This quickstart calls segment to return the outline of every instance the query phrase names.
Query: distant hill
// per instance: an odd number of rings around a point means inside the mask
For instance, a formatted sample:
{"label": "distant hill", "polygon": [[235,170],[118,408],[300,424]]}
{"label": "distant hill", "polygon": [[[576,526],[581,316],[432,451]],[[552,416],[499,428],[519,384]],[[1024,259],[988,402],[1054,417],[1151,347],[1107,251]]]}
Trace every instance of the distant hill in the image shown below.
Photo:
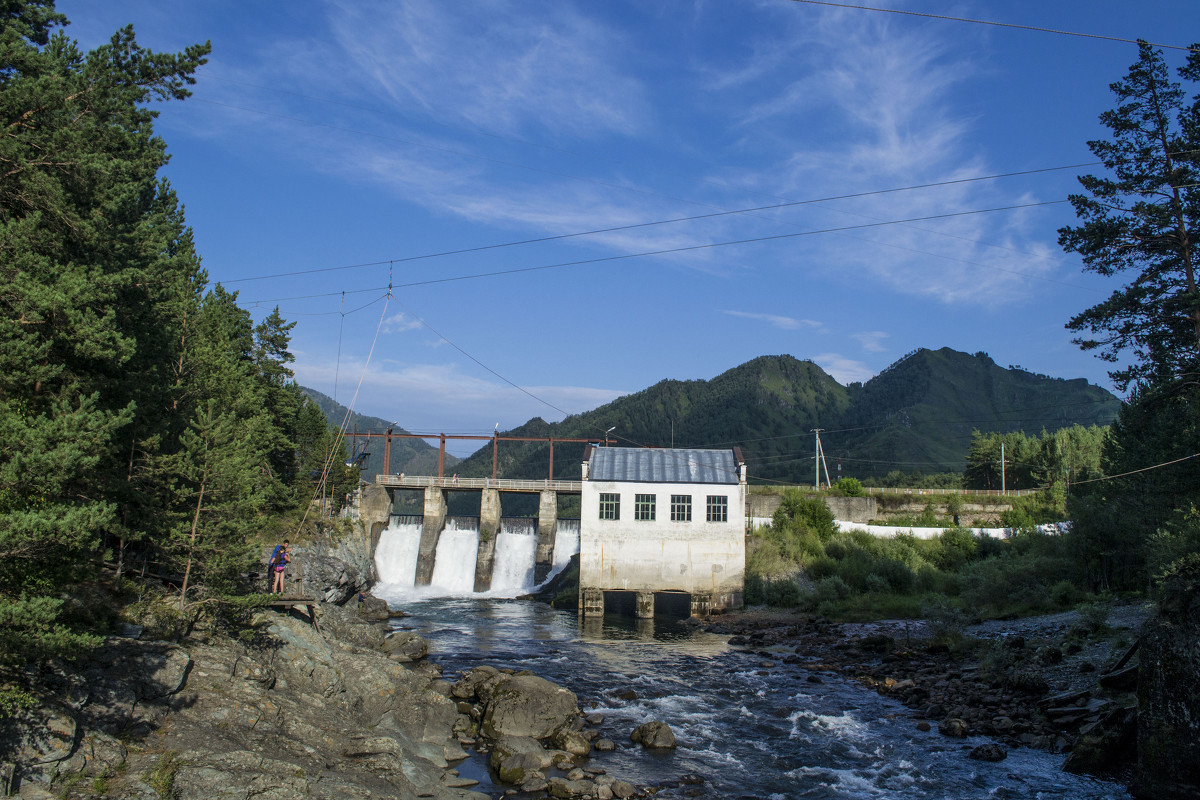
{"label": "distant hill", "polygon": [[[834,480],[837,460],[842,459],[844,476],[875,478],[895,469],[928,472],[962,471],[972,430],[999,432],[1022,430],[1032,434],[1077,424],[1109,424],[1121,403],[1113,394],[1082,379],[1065,380],[997,366],[984,352],[971,355],[945,348],[916,350],[864,384],[841,385],[815,364],[786,355],[759,357],[708,380],[666,380],[588,412],[552,424],[537,418],[501,435],[604,439],[605,431],[613,427],[613,442],[625,446],[742,447],[752,479],[803,482],[812,480],[813,428],[823,428],[822,445]],[[549,448],[546,443],[500,443],[497,471],[501,477],[538,478],[548,475]],[[584,444],[555,443],[554,477],[578,479]],[[490,445],[461,462],[456,470],[464,476],[491,475],[492,457]]]}
{"label": "distant hill", "polygon": [[[439,450],[420,439],[410,438],[393,438],[389,466],[392,473],[404,472],[416,475],[436,475]],[[381,418],[368,416],[352,412],[347,427],[347,434],[356,431],[360,433],[384,433],[390,426],[394,433],[409,433]],[[321,392],[302,386],[301,391],[315,401],[333,425],[341,425],[348,409]],[[383,469],[384,440],[371,438],[367,447],[368,455],[363,465],[362,478],[371,482]],[[445,457],[445,467],[448,471],[459,463],[460,459],[448,453]],[[347,452],[351,449],[348,441]]]}

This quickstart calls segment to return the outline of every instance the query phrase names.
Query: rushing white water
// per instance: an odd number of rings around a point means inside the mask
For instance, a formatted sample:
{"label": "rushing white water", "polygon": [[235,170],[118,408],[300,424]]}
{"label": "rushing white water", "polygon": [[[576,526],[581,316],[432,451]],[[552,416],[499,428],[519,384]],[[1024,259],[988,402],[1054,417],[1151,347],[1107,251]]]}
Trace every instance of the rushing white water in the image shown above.
{"label": "rushing white water", "polygon": [[[396,601],[417,597],[473,595],[478,547],[478,517],[449,517],[438,541],[431,586],[415,587],[422,525],[422,516],[393,516],[387,529],[382,532],[375,556],[380,585],[373,591],[377,596]],[[491,587],[487,595],[495,597],[511,597],[534,590],[537,531],[537,518],[513,517],[502,519],[495,547]],[[550,578],[562,569],[579,550],[579,519],[559,519]]]}
{"label": "rushing white water", "polygon": [[532,589],[534,585],[535,558],[537,541],[536,520],[532,520],[523,525],[504,525],[502,531],[497,534],[491,589],[491,594],[500,595],[515,595]]}
{"label": "rushing white water", "polygon": [[380,583],[409,587],[414,585],[422,526],[422,518],[418,516],[405,516],[393,515],[390,520],[388,528],[383,531],[376,548],[375,561]]}
{"label": "rushing white water", "polygon": [[438,540],[431,583],[432,591],[441,594],[462,595],[474,592],[475,571],[478,551],[478,519],[451,517],[448,521]]}
{"label": "rushing white water", "polygon": [[566,567],[572,557],[580,552],[580,519],[558,519],[553,559],[552,574],[560,571]]}

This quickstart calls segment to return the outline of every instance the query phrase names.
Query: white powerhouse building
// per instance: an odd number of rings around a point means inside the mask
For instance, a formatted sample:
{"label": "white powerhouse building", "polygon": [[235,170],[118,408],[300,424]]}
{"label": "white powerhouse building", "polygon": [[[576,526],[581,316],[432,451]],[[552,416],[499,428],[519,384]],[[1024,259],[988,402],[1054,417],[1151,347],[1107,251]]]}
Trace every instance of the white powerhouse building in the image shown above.
{"label": "white powerhouse building", "polygon": [[658,593],[660,602],[681,599],[682,594],[690,595],[690,611],[693,615],[741,607],[744,586],[746,482],[745,465],[739,450],[703,450],[594,447],[589,445],[584,454],[581,517],[579,608],[584,616],[604,613],[606,594],[611,608],[634,599],[637,617],[652,617]]}

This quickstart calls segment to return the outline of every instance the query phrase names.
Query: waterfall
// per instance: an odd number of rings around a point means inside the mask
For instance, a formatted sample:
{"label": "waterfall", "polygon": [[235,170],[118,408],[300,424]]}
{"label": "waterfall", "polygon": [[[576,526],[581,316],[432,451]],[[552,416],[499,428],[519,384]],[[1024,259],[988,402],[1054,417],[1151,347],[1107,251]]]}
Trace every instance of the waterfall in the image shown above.
{"label": "waterfall", "polygon": [[466,595],[473,593],[478,547],[478,517],[449,517],[438,541],[431,584],[434,592],[439,594]]}
{"label": "waterfall", "polygon": [[580,519],[558,519],[557,524],[557,530],[553,558],[552,575],[564,569],[572,557],[580,552]]}
{"label": "waterfall", "polygon": [[500,595],[510,595],[524,592],[533,588],[537,539],[537,518],[502,518],[501,529],[497,536],[494,565],[490,593]]}
{"label": "waterfall", "polygon": [[390,518],[388,527],[382,531],[375,553],[375,561],[380,584],[394,584],[401,587],[412,587],[414,583],[422,528],[422,516],[413,516],[394,515]]}
{"label": "waterfall", "polygon": [[[479,542],[479,517],[448,517],[438,540],[430,587],[415,587],[423,520],[421,515],[393,515],[380,537],[374,556],[379,578],[376,595],[397,602],[419,596],[469,596],[474,594],[475,573]],[[490,596],[510,597],[534,590],[538,519],[530,517],[501,518],[500,530],[496,535]],[[550,577],[562,570],[579,549],[579,519],[559,519]]]}

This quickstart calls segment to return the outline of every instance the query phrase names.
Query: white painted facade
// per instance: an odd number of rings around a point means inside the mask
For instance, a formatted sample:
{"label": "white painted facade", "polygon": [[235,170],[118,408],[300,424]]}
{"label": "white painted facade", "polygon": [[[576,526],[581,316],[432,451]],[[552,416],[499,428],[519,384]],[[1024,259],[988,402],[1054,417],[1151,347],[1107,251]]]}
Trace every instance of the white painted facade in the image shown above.
{"label": "white painted facade", "polygon": [[[744,586],[746,485],[743,479],[736,483],[674,483],[623,481],[593,481],[585,478],[582,486],[580,540],[580,588],[640,592],[679,591],[710,596],[717,607],[739,607]],[[672,495],[691,496],[691,521],[672,521]],[[649,493],[656,498],[654,520],[635,519],[636,496]],[[708,497],[725,497],[727,518],[724,522],[707,522]],[[601,519],[601,494],[615,494],[620,498],[618,519]]]}

